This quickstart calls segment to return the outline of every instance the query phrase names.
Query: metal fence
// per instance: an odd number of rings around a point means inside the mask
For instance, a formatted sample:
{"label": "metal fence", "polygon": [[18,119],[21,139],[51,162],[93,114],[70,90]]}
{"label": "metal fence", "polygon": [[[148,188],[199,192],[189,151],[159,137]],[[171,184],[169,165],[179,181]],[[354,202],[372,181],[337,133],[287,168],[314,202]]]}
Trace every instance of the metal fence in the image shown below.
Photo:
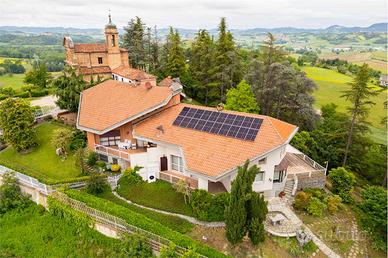
{"label": "metal fence", "polygon": [[[67,205],[74,209],[87,215],[94,221],[110,227],[116,230],[126,233],[138,233],[145,236],[147,243],[151,246],[154,251],[160,251],[162,247],[167,247],[170,245],[171,241],[158,235],[129,224],[124,220],[120,218],[90,207],[84,203],[77,200],[71,198],[65,194],[60,192],[56,192],[51,195],[62,203]],[[179,246],[175,246],[175,251],[180,257],[189,249]],[[199,255],[201,257],[205,257],[207,256]]]}

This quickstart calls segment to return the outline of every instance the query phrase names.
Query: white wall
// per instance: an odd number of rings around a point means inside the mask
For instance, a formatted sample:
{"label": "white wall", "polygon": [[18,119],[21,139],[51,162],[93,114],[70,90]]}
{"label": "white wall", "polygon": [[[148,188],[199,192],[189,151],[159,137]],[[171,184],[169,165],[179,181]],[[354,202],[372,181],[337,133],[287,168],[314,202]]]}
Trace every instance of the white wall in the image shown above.
{"label": "white wall", "polygon": [[[119,82],[126,82],[128,83],[133,82],[127,78],[121,76],[117,74],[112,73],[113,77],[112,76],[113,80],[121,81]],[[117,80],[116,78],[117,76]]]}

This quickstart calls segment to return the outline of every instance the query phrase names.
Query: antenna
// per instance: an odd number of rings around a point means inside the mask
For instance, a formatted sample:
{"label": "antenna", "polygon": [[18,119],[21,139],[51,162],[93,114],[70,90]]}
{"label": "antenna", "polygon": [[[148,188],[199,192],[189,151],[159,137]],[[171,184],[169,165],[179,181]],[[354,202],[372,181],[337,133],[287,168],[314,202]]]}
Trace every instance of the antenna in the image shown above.
{"label": "antenna", "polygon": [[109,9],[109,16],[108,14],[109,19],[109,23],[112,23],[111,18],[111,9]]}

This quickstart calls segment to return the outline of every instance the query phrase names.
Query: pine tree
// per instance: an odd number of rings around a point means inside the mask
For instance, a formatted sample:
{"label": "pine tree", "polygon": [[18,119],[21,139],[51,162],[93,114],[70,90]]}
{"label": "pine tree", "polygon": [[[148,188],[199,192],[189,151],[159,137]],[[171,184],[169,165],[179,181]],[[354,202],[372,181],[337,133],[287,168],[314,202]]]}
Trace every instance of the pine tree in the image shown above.
{"label": "pine tree", "polygon": [[350,84],[350,89],[345,91],[341,97],[343,97],[347,100],[351,101],[352,106],[347,109],[351,114],[351,123],[348,132],[348,136],[344,156],[342,167],[346,166],[350,148],[352,144],[352,140],[354,132],[354,129],[357,123],[364,123],[369,113],[368,105],[369,106],[376,104],[368,99],[373,96],[377,95],[379,93],[371,88],[368,84],[370,77],[368,66],[366,63],[360,69],[354,79]]}
{"label": "pine tree", "polygon": [[211,83],[212,75],[211,70],[213,59],[214,44],[210,35],[206,30],[200,30],[194,40],[192,44],[191,50],[190,65],[190,72],[197,85],[195,87],[193,94],[197,100],[202,101],[208,106],[208,103],[214,99],[214,95],[218,95],[214,91]]}
{"label": "pine tree", "polygon": [[174,77],[178,77],[182,76],[186,69],[185,64],[185,59],[184,52],[181,41],[180,36],[177,30],[175,30],[170,26],[170,32],[167,38],[167,41],[164,50],[165,51],[164,56],[166,62],[164,67],[165,69],[165,74]]}
{"label": "pine tree", "polygon": [[244,80],[243,80],[236,86],[238,87],[228,90],[226,97],[226,103],[225,108],[229,110],[240,111],[238,112],[258,113],[259,111],[254,94],[253,93],[249,84]]}
{"label": "pine tree", "polygon": [[214,82],[213,81],[214,85],[218,88],[219,92],[219,101],[225,101],[226,93],[228,89],[232,88],[240,82],[242,77],[241,72],[241,66],[240,57],[238,52],[234,41],[231,32],[226,30],[226,22],[224,16],[221,20],[219,27],[219,35],[218,39],[216,43],[216,49],[214,59],[214,66],[212,70]]}
{"label": "pine tree", "polygon": [[128,49],[128,53],[129,61],[132,66],[136,68],[145,69],[147,62],[147,56],[145,48],[145,40],[146,42],[144,28],[145,26],[139,17],[136,17],[136,20],[132,19],[128,22],[128,26],[124,28],[125,31],[123,39],[123,46]]}

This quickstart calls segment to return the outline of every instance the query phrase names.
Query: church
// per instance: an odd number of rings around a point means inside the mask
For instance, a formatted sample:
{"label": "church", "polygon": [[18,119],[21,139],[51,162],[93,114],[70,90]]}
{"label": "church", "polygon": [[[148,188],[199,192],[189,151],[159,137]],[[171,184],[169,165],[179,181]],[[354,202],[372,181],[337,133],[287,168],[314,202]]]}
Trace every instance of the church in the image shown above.
{"label": "church", "polygon": [[156,77],[141,70],[130,67],[128,56],[128,50],[119,47],[119,34],[116,25],[112,23],[111,16],[109,13],[109,22],[105,27],[105,43],[88,43],[86,44],[74,43],[71,37],[64,37],[63,44],[65,48],[65,60],[66,64],[78,70],[78,73],[83,75],[85,81],[87,81],[110,78],[117,81],[126,82],[138,85],[146,85],[156,86]]}

